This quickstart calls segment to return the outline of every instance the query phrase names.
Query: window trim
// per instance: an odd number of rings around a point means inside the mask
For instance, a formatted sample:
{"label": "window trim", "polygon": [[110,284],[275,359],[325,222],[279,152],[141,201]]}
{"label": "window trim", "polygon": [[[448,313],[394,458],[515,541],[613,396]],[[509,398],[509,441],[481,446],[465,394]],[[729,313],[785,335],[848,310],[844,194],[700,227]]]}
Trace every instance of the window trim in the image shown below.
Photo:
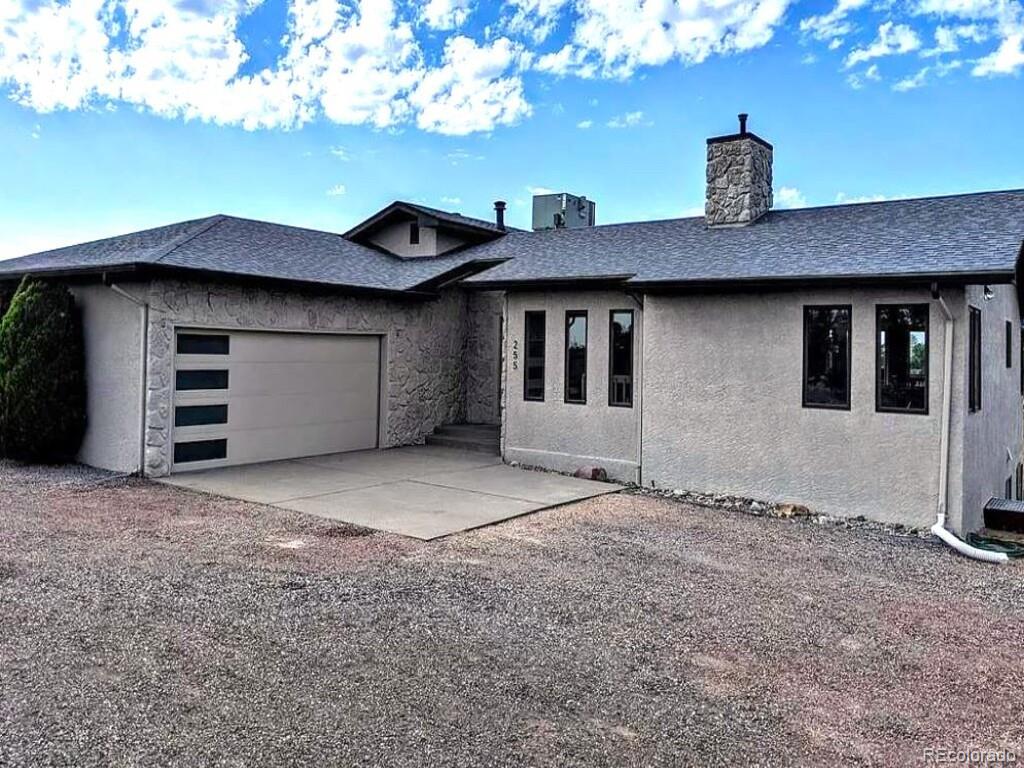
{"label": "window trim", "polygon": [[1005,342],[1006,350],[1006,368],[1012,369],[1013,365],[1013,325],[1011,321],[1007,320],[1005,323],[1005,330],[1006,338]]}
{"label": "window trim", "polygon": [[[852,411],[852,359],[853,337],[853,319],[852,304],[805,304],[802,309],[803,321],[803,329],[801,341],[802,347],[802,374],[801,387],[803,408],[839,411]],[[828,310],[845,309],[848,313],[847,372],[847,400],[845,404],[835,404],[809,403],[807,399],[807,377],[808,355],[807,335],[808,331],[808,310],[821,309]]]}
{"label": "window trim", "polygon": [[409,229],[409,245],[420,245],[420,226],[418,221],[411,221]]}
{"label": "window trim", "polygon": [[[609,313],[609,335],[608,380],[608,407],[625,408],[634,408],[635,376],[635,367],[634,363],[635,353],[635,325],[636,317],[633,309],[611,309]],[[614,317],[618,314],[630,314],[630,395],[628,403],[617,403],[613,401],[613,384],[614,326]]]}
{"label": "window trim", "polygon": [[[563,400],[565,404],[587,405],[587,372],[589,364],[589,318],[587,310],[565,310],[564,333]],[[569,336],[570,318],[579,318],[580,316],[585,320],[585,329],[583,353],[583,368],[582,399],[577,400],[569,399]]]}
{"label": "window trim", "polygon": [[[925,302],[916,302],[912,303],[894,303],[876,304],[875,323],[875,408],[878,413],[892,413],[910,415],[928,415],[930,403],[931,327],[930,320],[931,306]],[[894,308],[908,307],[925,307],[925,329],[926,339],[924,364],[925,374],[924,409],[912,409],[883,406],[881,402],[882,385],[881,380],[881,336],[880,315],[883,308]]]}
{"label": "window trim", "polygon": [[[527,402],[544,402],[546,391],[546,367],[547,335],[546,310],[525,310],[524,315],[523,337],[524,341],[523,358],[523,400]],[[530,315],[542,317],[544,324],[544,333],[542,338],[544,349],[541,377],[541,393],[539,397],[528,397],[529,347],[530,342],[529,331],[529,319]]]}
{"label": "window trim", "polygon": [[982,383],[983,379],[981,370],[983,337],[982,330],[982,314],[979,308],[969,305],[968,342],[968,385],[969,413],[981,412],[983,406],[982,391]]}

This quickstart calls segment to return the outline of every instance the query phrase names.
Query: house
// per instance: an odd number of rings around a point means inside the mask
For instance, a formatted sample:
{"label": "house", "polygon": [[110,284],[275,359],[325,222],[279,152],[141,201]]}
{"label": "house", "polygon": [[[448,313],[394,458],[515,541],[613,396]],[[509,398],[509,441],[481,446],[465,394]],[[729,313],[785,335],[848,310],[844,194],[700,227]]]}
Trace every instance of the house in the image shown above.
{"label": "house", "polygon": [[1023,352],[1019,274],[1024,224],[1024,190],[779,211],[772,210],[772,145],[747,129],[743,116],[739,132],[707,140],[705,217],[595,226],[593,202],[566,194],[536,200],[533,232],[506,228],[502,202],[491,222],[403,202],[394,203],[343,235],[224,216],[196,220],[1,262],[0,278],[57,276],[71,285],[83,310],[88,370],[88,429],[79,458],[98,467],[157,476],[224,465],[423,442],[439,426],[464,422],[500,425],[500,450],[506,460],[564,471],[597,464],[619,481],[802,503],[818,511],[928,527],[939,510],[961,534],[979,528],[988,498],[1021,494]]}

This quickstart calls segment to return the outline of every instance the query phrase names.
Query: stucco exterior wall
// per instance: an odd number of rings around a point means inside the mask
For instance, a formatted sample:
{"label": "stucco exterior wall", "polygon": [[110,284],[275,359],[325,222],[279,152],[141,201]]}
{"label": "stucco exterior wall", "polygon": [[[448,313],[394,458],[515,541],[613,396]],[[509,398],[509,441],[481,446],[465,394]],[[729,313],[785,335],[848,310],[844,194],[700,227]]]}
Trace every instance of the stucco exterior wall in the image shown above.
{"label": "stucco exterior wall", "polygon": [[467,300],[467,323],[464,362],[466,390],[466,420],[471,423],[500,424],[500,379],[502,331],[502,320],[505,295],[501,292],[469,292]]}
{"label": "stucco exterior wall", "polygon": [[[571,473],[583,465],[598,465],[605,468],[610,477],[623,481],[635,481],[637,476],[640,396],[640,351],[644,330],[643,313],[635,300],[622,292],[592,292],[508,293],[507,328],[504,351],[506,372],[503,435],[504,459]],[[632,408],[613,407],[608,404],[609,312],[613,310],[634,310],[634,404]],[[587,400],[585,404],[564,403],[565,314],[566,310],[588,310]],[[523,397],[525,353],[524,312],[534,310],[546,311],[545,398],[543,402],[525,401]]]}
{"label": "stucco exterior wall", "polygon": [[[764,500],[799,502],[820,513],[863,517],[924,527],[934,522],[938,489],[944,317],[927,290],[839,289],[778,293],[676,297],[645,296],[645,377],[643,427],[643,477],[645,485],[741,495]],[[876,303],[930,303],[929,410],[927,415],[875,412],[875,307]],[[809,304],[852,304],[851,410],[803,408],[803,306]]]}
{"label": "stucco exterior wall", "polygon": [[[119,472],[134,472],[140,469],[140,436],[142,412],[142,309],[104,285],[84,285],[73,288],[73,293],[82,313],[85,355],[87,398],[87,425],[78,460],[89,465]],[[126,290],[135,291],[136,286],[126,286]],[[136,292],[144,294],[144,287]]]}
{"label": "stucco exterior wall", "polygon": [[163,476],[169,471],[174,327],[178,325],[231,329],[377,333],[384,338],[385,358],[383,376],[386,394],[382,408],[382,448],[421,443],[437,425],[460,421],[465,417],[462,359],[464,345],[466,298],[460,291],[448,291],[434,301],[409,301],[269,290],[197,282],[153,281],[149,292],[150,310],[147,404],[146,471],[149,476]]}
{"label": "stucco exterior wall", "polygon": [[[1003,497],[1006,479],[1013,476],[1021,456],[1022,442],[1022,418],[1020,388],[1020,315],[1015,288],[1010,285],[991,285],[995,297],[987,302],[983,296],[984,286],[967,286],[960,316],[957,322],[962,351],[958,358],[965,361],[968,333],[967,306],[973,306],[981,310],[982,328],[982,409],[973,413],[967,411],[968,395],[967,377],[963,375],[957,399],[962,406],[963,444],[961,472],[962,478],[962,521],[955,520],[963,530],[975,530],[983,526],[983,507],[990,497]],[[1007,320],[1012,324],[1012,367],[1006,367],[1006,324]]]}
{"label": "stucco exterior wall", "polygon": [[410,222],[400,222],[381,229],[370,237],[371,243],[394,254],[404,257],[426,257],[440,255],[463,245],[465,241],[449,232],[441,231],[437,227],[421,225],[419,231],[419,244],[410,244]]}

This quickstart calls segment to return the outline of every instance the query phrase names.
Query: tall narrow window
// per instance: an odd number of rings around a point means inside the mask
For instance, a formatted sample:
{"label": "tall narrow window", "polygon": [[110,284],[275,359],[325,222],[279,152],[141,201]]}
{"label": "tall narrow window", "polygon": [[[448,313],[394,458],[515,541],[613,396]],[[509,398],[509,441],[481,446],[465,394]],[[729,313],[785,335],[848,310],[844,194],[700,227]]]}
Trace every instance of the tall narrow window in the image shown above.
{"label": "tall narrow window", "polygon": [[546,322],[545,313],[541,311],[530,311],[525,313],[525,354],[524,377],[524,399],[532,401],[543,401],[545,385],[545,354]]}
{"label": "tall narrow window", "polygon": [[848,306],[804,306],[804,354],[803,407],[814,407],[844,409],[850,409],[851,339],[851,321],[852,307]]}
{"label": "tall narrow window", "polygon": [[420,230],[419,223],[414,221],[410,223],[409,238],[410,244],[420,244]]}
{"label": "tall narrow window", "polygon": [[1013,325],[1010,321],[1006,321],[1005,326],[1005,342],[1006,364],[1006,368],[1012,368],[1013,364]]}
{"label": "tall narrow window", "polygon": [[968,363],[969,411],[974,412],[980,411],[982,407],[982,374],[981,370],[982,358],[982,335],[981,312],[977,307],[969,307],[969,338]]}
{"label": "tall narrow window", "polygon": [[924,304],[910,305],[878,305],[876,309],[876,352],[877,370],[876,409],[880,411],[895,411],[913,413],[928,413],[929,324],[929,304]]}
{"label": "tall narrow window", "polygon": [[1024,463],[1018,463],[1016,470],[1016,500],[1020,501],[1024,499]]}
{"label": "tall narrow window", "polygon": [[610,315],[609,406],[633,407],[633,377],[634,313],[630,310],[613,310]]}
{"label": "tall narrow window", "polygon": [[565,338],[565,386],[564,399],[566,403],[586,403],[587,337],[587,311],[566,311]]}

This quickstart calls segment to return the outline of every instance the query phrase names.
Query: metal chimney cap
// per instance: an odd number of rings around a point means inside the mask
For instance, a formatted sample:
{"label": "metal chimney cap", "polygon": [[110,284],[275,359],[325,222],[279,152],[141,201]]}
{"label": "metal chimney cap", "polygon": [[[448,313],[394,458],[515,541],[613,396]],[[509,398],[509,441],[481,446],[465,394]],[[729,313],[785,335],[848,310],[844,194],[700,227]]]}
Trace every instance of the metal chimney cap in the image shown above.
{"label": "metal chimney cap", "polygon": [[744,136],[747,132],[747,122],[749,115],[746,113],[741,113],[738,115],[739,123],[739,133]]}

